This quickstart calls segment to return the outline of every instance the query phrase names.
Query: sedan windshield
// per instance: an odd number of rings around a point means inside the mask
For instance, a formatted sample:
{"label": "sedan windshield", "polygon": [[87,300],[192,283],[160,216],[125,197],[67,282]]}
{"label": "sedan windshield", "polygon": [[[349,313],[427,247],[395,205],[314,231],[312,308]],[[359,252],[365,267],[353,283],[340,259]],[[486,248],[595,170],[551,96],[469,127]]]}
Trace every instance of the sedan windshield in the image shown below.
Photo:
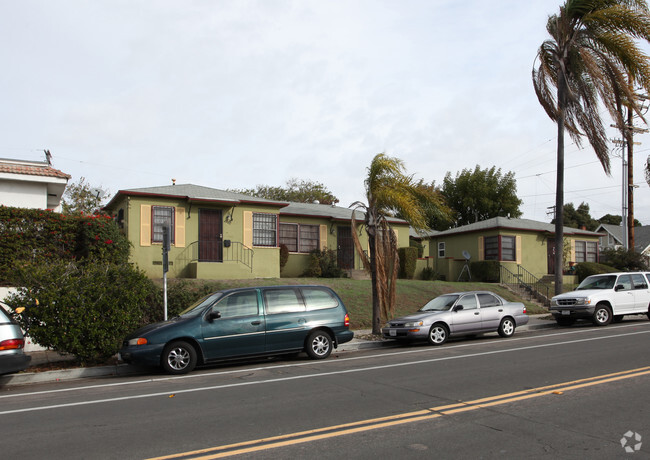
{"label": "sedan windshield", "polygon": [[590,276],[583,280],[578,287],[577,290],[604,289],[613,289],[615,285],[616,279],[616,275],[605,275],[601,276]]}
{"label": "sedan windshield", "polygon": [[214,293],[200,299],[182,312],[178,315],[185,318],[190,317],[194,317],[199,315],[203,312],[206,307],[215,303],[222,295],[219,291],[218,293]]}
{"label": "sedan windshield", "polygon": [[443,295],[438,297],[437,297],[430,301],[424,306],[419,310],[424,312],[427,311],[445,311],[449,310],[459,297],[458,295]]}

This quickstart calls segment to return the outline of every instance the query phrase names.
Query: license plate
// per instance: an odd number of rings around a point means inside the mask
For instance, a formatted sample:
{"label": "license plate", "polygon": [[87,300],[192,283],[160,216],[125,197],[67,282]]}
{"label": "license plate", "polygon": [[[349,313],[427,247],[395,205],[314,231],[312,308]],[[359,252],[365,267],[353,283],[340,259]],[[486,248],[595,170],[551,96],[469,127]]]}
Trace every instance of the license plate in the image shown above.
{"label": "license plate", "polygon": [[389,330],[389,336],[395,336],[397,335],[397,331],[395,330]]}
{"label": "license plate", "polygon": [[568,315],[566,316],[570,315],[570,311],[568,310],[563,310],[562,313],[562,315]]}

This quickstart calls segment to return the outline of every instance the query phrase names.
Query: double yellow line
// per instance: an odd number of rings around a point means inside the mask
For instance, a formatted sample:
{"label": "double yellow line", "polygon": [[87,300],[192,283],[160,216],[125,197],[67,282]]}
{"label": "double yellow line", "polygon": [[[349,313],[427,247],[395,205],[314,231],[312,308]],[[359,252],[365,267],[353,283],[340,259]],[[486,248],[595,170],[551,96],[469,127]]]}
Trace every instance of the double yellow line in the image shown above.
{"label": "double yellow line", "polygon": [[553,394],[560,394],[564,392],[641,376],[650,374],[650,366],[641,368],[593,377],[510,393],[416,411],[396,415],[377,418],[278,436],[259,439],[182,453],[154,458],[149,460],[185,459],[202,460],[215,459],[315,441],[393,426],[438,418],[447,415],[470,411]]}

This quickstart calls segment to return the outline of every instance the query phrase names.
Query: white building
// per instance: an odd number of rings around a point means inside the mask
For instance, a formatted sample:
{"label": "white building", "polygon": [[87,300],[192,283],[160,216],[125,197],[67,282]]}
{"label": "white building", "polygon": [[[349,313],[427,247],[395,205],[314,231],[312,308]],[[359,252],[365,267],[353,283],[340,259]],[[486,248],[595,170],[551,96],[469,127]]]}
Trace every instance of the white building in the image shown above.
{"label": "white building", "polygon": [[0,205],[36,209],[49,209],[60,213],[62,196],[66,186],[71,176],[53,168],[50,163],[49,159],[41,162],[10,159],[0,159]]}

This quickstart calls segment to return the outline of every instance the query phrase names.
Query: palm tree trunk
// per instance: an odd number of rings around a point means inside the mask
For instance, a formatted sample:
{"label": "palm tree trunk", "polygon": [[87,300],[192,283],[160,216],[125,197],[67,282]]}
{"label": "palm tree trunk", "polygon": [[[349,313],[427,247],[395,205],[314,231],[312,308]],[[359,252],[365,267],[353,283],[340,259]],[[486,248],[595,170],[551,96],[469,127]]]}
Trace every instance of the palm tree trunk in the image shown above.
{"label": "palm tree trunk", "polygon": [[555,258],[554,262],[555,280],[555,295],[561,294],[563,290],[563,269],[564,263],[563,259],[564,239],[563,231],[564,181],[564,145],[566,94],[566,82],[562,72],[558,72],[558,111],[557,124],[558,128],[557,151],[557,169],[556,192],[555,215]]}
{"label": "palm tree trunk", "polygon": [[381,310],[378,284],[376,252],[376,228],[372,228],[368,227],[368,231],[370,259],[371,285],[372,289],[372,334],[377,335],[381,333]]}

